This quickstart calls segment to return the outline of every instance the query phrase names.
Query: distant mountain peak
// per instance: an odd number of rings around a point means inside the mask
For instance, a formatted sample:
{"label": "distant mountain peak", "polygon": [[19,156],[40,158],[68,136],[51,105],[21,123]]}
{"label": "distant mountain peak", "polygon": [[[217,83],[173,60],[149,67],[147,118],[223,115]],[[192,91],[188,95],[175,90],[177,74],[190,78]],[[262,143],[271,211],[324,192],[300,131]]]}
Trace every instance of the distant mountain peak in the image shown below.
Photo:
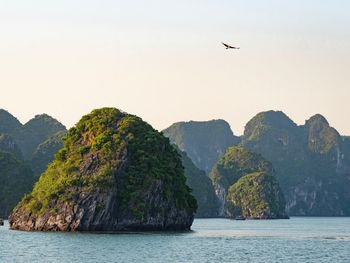
{"label": "distant mountain peak", "polygon": [[46,122],[48,124],[57,126],[57,129],[61,130],[65,130],[66,128],[63,124],[56,119],[49,115],[45,113],[41,114],[39,114],[35,115],[35,117],[31,119],[26,123],[25,122],[25,126],[29,126],[33,124],[34,123],[38,123],[42,122],[44,123]]}
{"label": "distant mountain peak", "polygon": [[21,128],[22,126],[22,125],[19,120],[7,111],[3,109],[0,109],[0,133],[4,133],[8,134],[12,133],[17,129]]}
{"label": "distant mountain peak", "polygon": [[295,133],[295,131],[298,127],[297,124],[292,121],[286,114],[281,111],[275,111],[269,110],[271,111],[260,112],[255,116],[246,124],[244,132],[244,140],[249,141],[253,141],[257,140],[261,138],[271,130],[273,130],[279,133]]}
{"label": "distant mountain peak", "polygon": [[3,113],[8,114],[12,116],[8,111],[2,108],[0,108],[0,114],[5,114]]}
{"label": "distant mountain peak", "polygon": [[310,151],[317,153],[324,154],[328,153],[332,150],[337,150],[341,140],[340,134],[335,129],[331,127],[325,117],[320,114],[316,114],[306,121],[305,126],[307,130],[308,136],[308,146]]}
{"label": "distant mountain peak", "polygon": [[[220,127],[227,128],[233,134],[234,134],[229,123],[223,119],[211,119],[213,120],[202,121],[198,121],[194,120],[177,122],[171,125],[169,128],[175,126],[180,126],[185,128],[188,127],[193,127],[193,125],[195,125],[200,128],[205,127]],[[164,131],[167,130],[166,128]]]}
{"label": "distant mountain peak", "polygon": [[49,115],[45,113],[41,113],[43,114],[36,114],[34,118],[34,119],[47,118],[53,119],[54,118]]}
{"label": "distant mountain peak", "polygon": [[311,125],[317,123],[327,126],[329,126],[329,124],[327,120],[323,115],[319,114],[316,114],[314,115],[307,120],[306,120],[305,124],[306,126]]}
{"label": "distant mountain peak", "polygon": [[234,135],[229,125],[225,120],[217,119],[218,120],[180,122],[175,123],[163,131],[164,135],[169,138],[171,142],[177,145],[181,151],[185,151],[197,167],[204,171],[208,174],[214,164],[218,159],[220,155],[224,153],[227,147],[234,145],[239,143],[240,139]]}
{"label": "distant mountain peak", "polygon": [[220,123],[229,125],[227,121],[223,119],[210,119],[212,120],[202,121],[191,120],[187,122],[182,122],[185,123],[195,123],[200,124],[215,123]]}
{"label": "distant mountain peak", "polygon": [[291,118],[284,113],[285,112],[279,111],[270,110],[270,111],[261,112],[256,115],[252,120],[259,121],[266,124],[273,126],[279,126],[283,125],[294,126],[298,126],[290,119]]}

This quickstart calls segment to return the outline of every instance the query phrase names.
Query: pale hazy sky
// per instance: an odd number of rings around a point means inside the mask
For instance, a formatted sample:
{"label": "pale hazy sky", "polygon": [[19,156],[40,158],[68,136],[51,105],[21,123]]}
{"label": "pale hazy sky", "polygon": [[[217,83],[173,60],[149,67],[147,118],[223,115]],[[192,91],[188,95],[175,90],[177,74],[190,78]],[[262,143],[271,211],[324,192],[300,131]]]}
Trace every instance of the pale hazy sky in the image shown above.
{"label": "pale hazy sky", "polygon": [[[271,109],[283,111],[300,125],[314,113],[322,113],[341,133],[350,135],[350,1],[344,0],[252,0],[217,0],[173,0],[122,1],[112,0],[62,0],[58,1],[38,0],[0,0],[0,108],[5,108],[24,122],[38,113],[48,113],[70,127],[83,115],[98,107],[112,106],[140,116],[159,130],[177,121],[222,118],[228,121],[236,134],[241,134],[246,122],[258,112]],[[220,45],[221,40],[241,46],[240,50],[226,50]]]}

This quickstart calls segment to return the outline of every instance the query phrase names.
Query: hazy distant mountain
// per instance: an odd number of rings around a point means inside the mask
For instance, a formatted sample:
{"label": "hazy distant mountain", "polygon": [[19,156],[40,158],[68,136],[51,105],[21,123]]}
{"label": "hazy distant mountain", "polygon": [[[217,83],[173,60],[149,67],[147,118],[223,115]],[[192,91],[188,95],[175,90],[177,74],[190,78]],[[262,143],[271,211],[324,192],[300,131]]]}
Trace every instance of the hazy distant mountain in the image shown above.
{"label": "hazy distant mountain", "polygon": [[16,143],[10,135],[6,134],[0,134],[0,151],[10,153],[15,157],[20,160],[23,158],[22,153],[20,149]]}
{"label": "hazy distant mountain", "polygon": [[31,191],[34,182],[34,178],[33,173],[28,165],[27,165],[22,161],[17,159],[13,154],[6,152],[0,151],[0,218],[7,217],[12,210],[16,205],[23,197],[27,193]]}
{"label": "hazy distant mountain", "polygon": [[211,180],[205,173],[205,172],[196,167],[192,161],[185,152],[179,151],[181,155],[184,168],[185,174],[187,180],[186,182],[189,187],[193,190],[192,193],[195,198],[196,198],[198,206],[197,211],[195,215],[197,217],[218,217],[218,212],[219,204]]}
{"label": "hazy distant mountain", "polygon": [[48,165],[48,164],[52,162],[56,153],[63,147],[63,139],[66,135],[66,131],[63,130],[51,136],[45,141],[43,143],[39,144],[35,151],[31,160],[30,161],[30,165],[36,176],[40,176],[46,169]]}
{"label": "hazy distant mountain", "polygon": [[18,121],[19,120],[5,110],[4,109],[0,109],[0,133],[5,134],[11,134],[22,127],[22,124]]}
{"label": "hazy distant mountain", "polygon": [[213,120],[211,121],[201,121],[179,122],[172,125],[163,131],[165,136],[169,137],[170,141],[178,146],[181,151],[185,151],[197,167],[209,174],[212,167],[218,159],[225,151],[228,146],[234,145],[239,143],[239,138],[234,135],[228,123],[223,120]]}
{"label": "hazy distant mountain", "polygon": [[0,217],[6,217],[12,209],[15,204],[23,197],[25,193],[30,191],[35,180],[46,168],[49,163],[53,160],[55,154],[63,146],[63,137],[66,132],[65,127],[55,119],[45,114],[36,116],[24,125],[23,125],[13,116],[5,110],[0,109],[0,178]]}
{"label": "hazy distant mountain", "polygon": [[6,110],[0,109],[0,134],[5,134],[11,137],[20,149],[25,160],[30,160],[39,145],[49,139],[50,137],[59,132],[66,132],[65,126],[55,119],[50,116],[46,114],[37,115],[32,119],[23,125],[12,115],[8,112]]}
{"label": "hazy distant mountain", "polygon": [[39,145],[45,141],[51,136],[61,131],[66,131],[65,126],[55,119],[50,116],[46,114],[42,114],[40,115],[36,115],[33,119],[29,120],[26,124],[23,125],[21,129],[17,129],[13,136],[23,153],[25,159],[30,159]]}
{"label": "hazy distant mountain", "polygon": [[[287,212],[292,215],[315,215],[333,216],[350,215],[350,166],[350,137],[342,136],[333,128],[329,124],[323,116],[318,114],[306,121],[304,125],[299,126],[281,111],[269,111],[259,113],[247,123],[240,145],[254,152],[258,153],[271,162],[276,171],[276,176],[285,195]],[[227,147],[239,143],[239,138],[233,135],[227,123],[222,120],[203,122],[184,122],[176,123],[164,130],[164,134],[182,150],[187,152],[188,156],[192,159],[196,166],[208,172],[221,155],[226,151]]]}
{"label": "hazy distant mountain", "polygon": [[306,215],[333,216],[350,215],[350,151],[348,139],[342,138],[334,128],[330,127],[326,119],[318,114],[306,121],[305,125],[298,126],[287,116],[281,112],[270,111],[260,113],[247,123],[242,140],[242,145],[252,151],[259,153],[273,164],[276,170],[276,175],[286,196],[287,204],[287,209],[291,215]]}

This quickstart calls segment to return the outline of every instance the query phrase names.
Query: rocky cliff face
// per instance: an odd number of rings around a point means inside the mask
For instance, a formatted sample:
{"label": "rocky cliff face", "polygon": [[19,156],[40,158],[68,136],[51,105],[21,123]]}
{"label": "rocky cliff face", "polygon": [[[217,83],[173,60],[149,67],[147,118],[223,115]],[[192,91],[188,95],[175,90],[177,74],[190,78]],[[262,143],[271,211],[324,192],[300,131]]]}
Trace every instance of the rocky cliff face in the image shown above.
{"label": "rocky cliff face", "polygon": [[220,216],[231,217],[242,216],[246,218],[259,218],[263,219],[278,218],[286,218],[284,197],[282,192],[274,175],[274,170],[271,164],[260,155],[250,152],[242,147],[229,147],[226,152],[213,167],[211,174],[211,178],[217,195],[221,205],[219,212]]}
{"label": "rocky cliff face", "polygon": [[149,125],[136,116],[130,115],[113,108],[103,108],[83,117],[75,127],[69,130],[63,147],[56,156],[54,161],[40,178],[32,193],[26,196],[14,210],[9,220],[11,229],[51,231],[115,231],[124,230],[128,231],[139,230],[190,230],[196,208],[196,201],[190,193],[190,189],[186,185],[186,180],[180,157],[175,149],[170,145],[169,140],[156,131]]}
{"label": "rocky cliff face", "polygon": [[171,142],[177,145],[181,151],[185,151],[197,167],[209,174],[214,164],[225,151],[228,146],[238,144],[240,140],[239,137],[234,136],[228,123],[223,120],[214,120],[210,121],[205,121],[201,122],[197,121],[183,122],[175,123],[163,131],[164,135],[169,138]]}
{"label": "rocky cliff face", "polygon": [[276,176],[285,194],[288,212],[292,215],[330,216],[343,215],[350,215],[350,200],[347,188],[350,187],[350,153],[346,142],[335,129],[331,127],[325,118],[318,114],[306,121],[305,125],[298,126],[281,112],[268,111],[259,114],[247,123],[242,141],[242,145],[250,150],[258,153],[271,162],[276,170]]}

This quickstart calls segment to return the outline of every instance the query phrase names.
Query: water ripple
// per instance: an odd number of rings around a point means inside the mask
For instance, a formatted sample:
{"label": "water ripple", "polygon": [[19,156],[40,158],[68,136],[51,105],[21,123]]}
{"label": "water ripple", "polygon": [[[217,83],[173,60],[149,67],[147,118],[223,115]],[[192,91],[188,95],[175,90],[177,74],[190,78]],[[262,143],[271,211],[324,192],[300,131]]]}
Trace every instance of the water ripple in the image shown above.
{"label": "water ripple", "polygon": [[236,221],[221,219],[195,219],[192,232],[182,233],[125,233],[121,234],[111,233],[49,233],[12,231],[8,229],[8,222],[4,227],[0,227],[0,262],[72,262],[76,263],[105,262],[159,262],[163,263],[170,262],[349,262],[350,254],[350,218],[293,218],[289,220],[255,221]]}

